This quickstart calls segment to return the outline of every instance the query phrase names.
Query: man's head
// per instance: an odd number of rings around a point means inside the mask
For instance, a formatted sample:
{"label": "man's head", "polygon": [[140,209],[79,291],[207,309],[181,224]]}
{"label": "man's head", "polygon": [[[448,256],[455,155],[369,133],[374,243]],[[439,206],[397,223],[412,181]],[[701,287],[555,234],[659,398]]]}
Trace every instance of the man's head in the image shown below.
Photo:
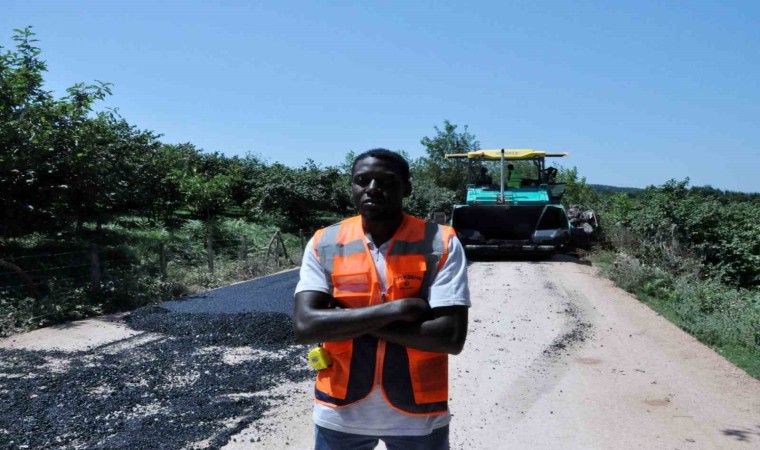
{"label": "man's head", "polygon": [[484,174],[485,175],[487,171],[487,168],[485,167],[481,167],[480,170],[481,174]]}
{"label": "man's head", "polygon": [[411,186],[408,163],[400,154],[384,149],[371,149],[357,156],[354,161],[352,168],[352,196],[357,210],[366,220],[375,221],[390,220],[401,216],[403,198],[411,195]]}
{"label": "man's head", "polygon": [[508,170],[510,171],[514,170],[514,165],[512,164],[508,164],[507,167]]}

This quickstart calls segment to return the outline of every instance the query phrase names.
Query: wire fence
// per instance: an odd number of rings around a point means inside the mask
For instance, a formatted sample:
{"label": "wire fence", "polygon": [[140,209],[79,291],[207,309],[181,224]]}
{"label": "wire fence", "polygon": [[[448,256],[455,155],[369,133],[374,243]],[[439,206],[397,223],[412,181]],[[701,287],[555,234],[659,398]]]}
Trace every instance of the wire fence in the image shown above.
{"label": "wire fence", "polygon": [[[45,296],[47,291],[54,289],[59,296],[85,290],[95,294],[106,284],[118,284],[121,279],[138,273],[152,275],[164,281],[180,280],[189,272],[216,276],[216,283],[237,281],[255,277],[300,264],[305,244],[310,236],[299,229],[298,241],[288,238],[290,246],[286,245],[283,235],[277,230],[266,242],[259,237],[253,241],[246,234],[235,238],[214,239],[210,238],[204,240],[172,237],[160,241],[153,251],[134,251],[122,245],[99,246],[93,243],[88,250],[53,252],[43,252],[26,255],[0,255],[0,293],[4,292],[17,296],[26,296],[39,299]],[[216,273],[225,270],[224,274]]]}

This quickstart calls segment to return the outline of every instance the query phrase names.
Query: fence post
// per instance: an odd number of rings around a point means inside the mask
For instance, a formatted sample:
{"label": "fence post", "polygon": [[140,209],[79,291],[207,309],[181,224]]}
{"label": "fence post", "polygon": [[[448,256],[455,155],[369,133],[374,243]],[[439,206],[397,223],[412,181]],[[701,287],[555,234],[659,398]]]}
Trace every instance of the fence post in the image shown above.
{"label": "fence post", "polygon": [[91,287],[92,293],[96,294],[100,292],[101,272],[97,244],[92,244],[91,249],[90,255],[91,265]]}
{"label": "fence post", "polygon": [[208,268],[210,272],[210,273],[214,273],[214,253],[211,236],[210,238],[210,235],[207,239],[207,246]]}
{"label": "fence post", "polygon": [[241,260],[245,263],[243,264],[248,265],[248,250],[247,235],[243,234],[242,237]]}
{"label": "fence post", "polygon": [[278,230],[275,234],[275,239],[274,244],[275,246],[274,251],[276,267],[280,268],[279,267],[280,263],[279,252],[279,246],[278,246],[280,239],[281,241],[280,233]]}
{"label": "fence post", "polygon": [[303,229],[299,229],[300,245],[301,245],[302,255],[305,250],[305,241],[304,236]]}
{"label": "fence post", "polygon": [[280,235],[279,237],[279,242],[282,248],[284,258],[289,262],[292,264],[295,264],[288,254],[287,249],[285,246],[284,241]]}
{"label": "fence post", "polygon": [[166,253],[165,244],[162,240],[159,245],[160,255],[160,275],[162,281],[166,280],[167,274],[166,275],[167,268]]}
{"label": "fence post", "polygon": [[266,257],[265,255],[265,260],[268,264],[270,254],[271,252],[272,245],[276,238],[278,232],[276,232],[272,237],[269,242],[267,246]]}

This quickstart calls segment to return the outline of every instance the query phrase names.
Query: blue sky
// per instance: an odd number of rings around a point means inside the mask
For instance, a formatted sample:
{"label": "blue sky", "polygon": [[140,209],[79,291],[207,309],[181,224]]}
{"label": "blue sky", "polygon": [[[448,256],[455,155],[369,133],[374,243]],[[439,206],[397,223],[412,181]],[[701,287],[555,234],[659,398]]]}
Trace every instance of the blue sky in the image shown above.
{"label": "blue sky", "polygon": [[0,16],[0,46],[12,48],[12,29],[33,25],[48,66],[47,88],[59,94],[74,83],[101,80],[113,83],[113,95],[99,107],[116,107],[131,124],[163,134],[163,142],[191,142],[205,150],[240,156],[249,152],[296,167],[310,158],[326,166],[341,163],[347,151],[384,147],[423,157],[422,137],[433,135],[446,119],[474,133],[484,148],[532,148],[571,153],[566,165],[574,166],[593,183],[639,187],[689,177],[693,184],[743,191],[760,192],[760,2],[754,1],[287,1],[160,1],[3,1]]}

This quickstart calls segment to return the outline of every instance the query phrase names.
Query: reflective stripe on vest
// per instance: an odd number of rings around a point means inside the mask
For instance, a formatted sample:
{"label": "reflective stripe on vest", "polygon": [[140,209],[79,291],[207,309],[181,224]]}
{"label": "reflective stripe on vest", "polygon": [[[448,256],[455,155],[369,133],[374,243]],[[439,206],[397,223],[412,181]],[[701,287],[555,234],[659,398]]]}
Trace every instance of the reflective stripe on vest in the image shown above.
{"label": "reflective stripe on vest", "polygon": [[[371,255],[366,245],[360,215],[316,232],[314,243],[314,250],[333,283],[333,297],[343,307],[356,308],[404,298],[417,297],[427,299],[430,286],[448,256],[448,242],[453,233],[452,228],[430,223],[405,215],[402,224],[391,239],[386,257],[386,279],[387,289],[384,294]],[[323,343],[330,355],[334,365],[318,372],[315,393],[318,402],[338,407],[352,404],[368,396],[376,384],[381,384],[385,398],[392,407],[404,413],[416,415],[434,415],[447,411],[448,354],[426,352],[382,341],[367,335],[351,340]]]}

